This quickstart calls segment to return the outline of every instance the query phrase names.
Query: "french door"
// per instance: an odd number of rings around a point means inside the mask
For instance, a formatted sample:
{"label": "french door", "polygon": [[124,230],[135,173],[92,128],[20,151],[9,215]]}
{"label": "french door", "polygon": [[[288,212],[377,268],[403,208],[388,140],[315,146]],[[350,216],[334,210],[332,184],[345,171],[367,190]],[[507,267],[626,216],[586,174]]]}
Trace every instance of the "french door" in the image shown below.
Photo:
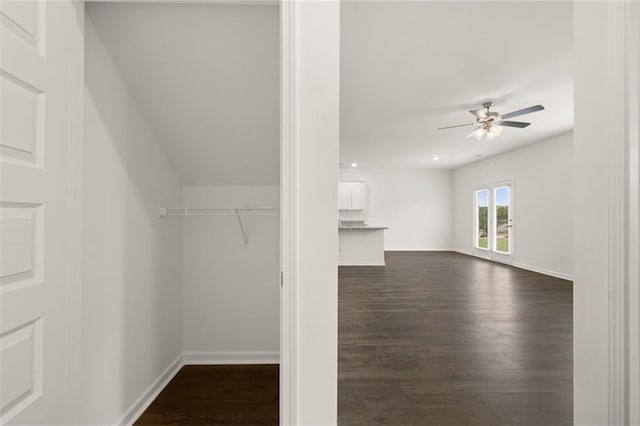
{"label": "french door", "polygon": [[474,198],[474,247],[478,253],[493,260],[511,264],[513,260],[514,234],[513,229],[513,191],[511,182],[502,182],[475,190]]}

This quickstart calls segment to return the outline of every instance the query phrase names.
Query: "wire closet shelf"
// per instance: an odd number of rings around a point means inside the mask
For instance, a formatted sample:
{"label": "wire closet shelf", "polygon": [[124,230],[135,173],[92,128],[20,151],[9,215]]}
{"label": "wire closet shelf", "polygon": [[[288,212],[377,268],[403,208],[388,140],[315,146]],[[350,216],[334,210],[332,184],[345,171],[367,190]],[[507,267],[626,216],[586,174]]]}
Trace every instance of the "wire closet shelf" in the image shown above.
{"label": "wire closet shelf", "polygon": [[261,207],[247,207],[225,208],[184,207],[162,207],[160,210],[160,217],[175,216],[235,216],[241,232],[245,247],[248,247],[249,242],[246,230],[243,221],[243,216],[264,215],[273,215],[279,213],[279,208]]}

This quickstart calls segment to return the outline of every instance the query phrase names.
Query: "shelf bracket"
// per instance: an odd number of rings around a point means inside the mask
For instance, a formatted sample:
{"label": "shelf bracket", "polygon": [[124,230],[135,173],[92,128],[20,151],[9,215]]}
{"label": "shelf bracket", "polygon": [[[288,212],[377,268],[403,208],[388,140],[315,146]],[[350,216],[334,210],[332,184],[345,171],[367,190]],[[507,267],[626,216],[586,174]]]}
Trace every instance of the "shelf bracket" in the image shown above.
{"label": "shelf bracket", "polygon": [[248,241],[245,229],[243,225],[242,219],[241,215],[237,209],[235,211],[236,218],[241,231],[242,236],[245,246],[245,248],[248,247]]}

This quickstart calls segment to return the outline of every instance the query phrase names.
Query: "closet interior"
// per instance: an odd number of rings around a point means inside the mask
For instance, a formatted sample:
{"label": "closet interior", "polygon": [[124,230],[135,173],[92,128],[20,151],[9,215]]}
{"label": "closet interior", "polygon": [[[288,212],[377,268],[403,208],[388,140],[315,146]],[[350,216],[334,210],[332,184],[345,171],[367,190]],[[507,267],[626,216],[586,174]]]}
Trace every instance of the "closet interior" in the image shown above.
{"label": "closet interior", "polygon": [[[83,424],[122,424],[136,421],[161,392],[184,365],[230,365],[251,365],[243,380],[251,386],[251,369],[257,364],[276,365],[271,385],[277,390],[277,366],[279,358],[279,12],[278,4],[224,4],[91,2],[85,6],[85,122],[83,216],[84,263],[83,280]],[[201,421],[212,421],[220,395],[233,394],[232,388],[223,388],[210,399],[192,403],[205,410]],[[277,396],[266,412],[277,424]],[[205,386],[196,375],[190,387]],[[264,374],[256,379],[259,387],[266,386]]]}

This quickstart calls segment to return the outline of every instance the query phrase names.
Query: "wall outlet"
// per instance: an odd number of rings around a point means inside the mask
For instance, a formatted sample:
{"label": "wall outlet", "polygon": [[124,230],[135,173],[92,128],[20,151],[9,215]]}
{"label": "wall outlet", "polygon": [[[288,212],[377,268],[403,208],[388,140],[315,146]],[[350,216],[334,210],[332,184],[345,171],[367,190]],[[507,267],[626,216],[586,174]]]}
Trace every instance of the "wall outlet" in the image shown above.
{"label": "wall outlet", "polygon": [[565,256],[559,256],[559,261],[560,263],[564,263],[565,261]]}

